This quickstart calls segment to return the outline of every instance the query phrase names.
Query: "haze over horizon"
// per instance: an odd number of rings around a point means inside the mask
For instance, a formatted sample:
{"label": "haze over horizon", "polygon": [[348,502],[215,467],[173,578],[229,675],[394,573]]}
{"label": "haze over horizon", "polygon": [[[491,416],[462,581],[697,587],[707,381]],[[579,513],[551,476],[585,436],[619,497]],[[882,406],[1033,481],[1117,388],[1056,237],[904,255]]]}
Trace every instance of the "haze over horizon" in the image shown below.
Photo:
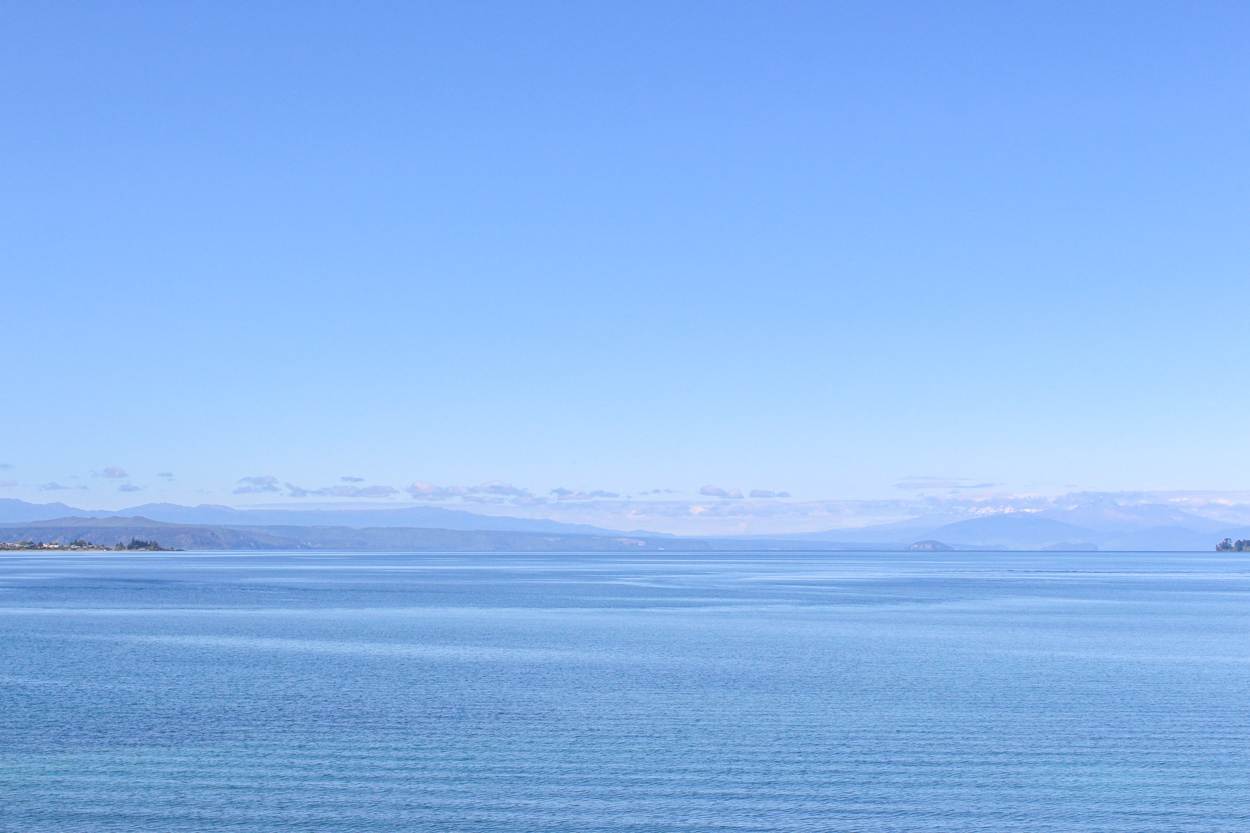
{"label": "haze over horizon", "polygon": [[1250,505],[1247,363],[1250,161],[1247,154],[1250,10],[1242,4],[910,7],[855,4],[576,6],[532,2],[519,6],[225,6],[6,6],[4,177],[6,381],[14,402],[0,418],[0,497],[102,509],[165,501],[190,505],[436,505],[629,529],[703,533],[808,531],[934,516],[1041,510],[1080,494],[1178,507],[1207,517],[1244,518]]}
{"label": "haze over horizon", "polygon": [[[417,502],[406,496],[388,500],[276,500],[243,504],[201,503],[189,506],[162,502],[100,506],[72,502],[33,503],[0,498],[0,523],[100,513],[187,523],[207,523],[438,527],[479,528],[472,518],[499,520],[482,528],[523,529],[535,520],[584,527],[584,531],[649,532],[690,536],[795,535],[826,532],[852,542],[859,532],[886,533],[895,528],[899,538],[924,537],[927,531],[962,521],[1008,517],[1060,520],[1070,525],[1070,530],[1048,529],[1048,534],[1063,540],[1088,528],[1103,533],[1142,533],[1143,540],[1180,541],[1203,549],[1210,532],[1250,533],[1250,493],[1162,492],[1116,493],[1087,492],[1054,495],[930,494],[916,493],[880,500],[799,500],[670,494],[659,496],[540,496],[510,486],[511,495],[474,499],[472,494],[442,500]],[[1033,532],[1027,528],[990,531],[1016,543]],[[421,514],[425,509],[452,514]],[[221,509],[245,514],[223,515]]]}

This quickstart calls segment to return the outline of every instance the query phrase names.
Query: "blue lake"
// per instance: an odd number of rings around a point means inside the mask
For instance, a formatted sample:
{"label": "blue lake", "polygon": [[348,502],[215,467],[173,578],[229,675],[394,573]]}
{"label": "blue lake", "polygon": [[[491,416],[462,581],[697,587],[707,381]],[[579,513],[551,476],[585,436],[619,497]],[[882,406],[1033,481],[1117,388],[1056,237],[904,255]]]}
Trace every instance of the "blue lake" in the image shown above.
{"label": "blue lake", "polygon": [[250,554],[170,553],[0,556],[0,830],[22,833],[234,831],[439,831],[802,831],[1230,833],[1250,830],[1250,556],[1233,554],[953,553],[562,555]]}

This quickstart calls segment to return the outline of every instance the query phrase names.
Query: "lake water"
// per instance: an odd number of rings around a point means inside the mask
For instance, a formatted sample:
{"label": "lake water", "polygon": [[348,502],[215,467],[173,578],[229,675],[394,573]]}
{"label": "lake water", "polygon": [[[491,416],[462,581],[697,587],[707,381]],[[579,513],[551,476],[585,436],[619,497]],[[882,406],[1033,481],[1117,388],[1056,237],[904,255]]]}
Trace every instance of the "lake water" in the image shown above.
{"label": "lake water", "polygon": [[1250,830],[1250,555],[1049,553],[580,555],[179,554],[0,556],[0,830],[23,833],[465,831],[798,831],[1240,833]]}

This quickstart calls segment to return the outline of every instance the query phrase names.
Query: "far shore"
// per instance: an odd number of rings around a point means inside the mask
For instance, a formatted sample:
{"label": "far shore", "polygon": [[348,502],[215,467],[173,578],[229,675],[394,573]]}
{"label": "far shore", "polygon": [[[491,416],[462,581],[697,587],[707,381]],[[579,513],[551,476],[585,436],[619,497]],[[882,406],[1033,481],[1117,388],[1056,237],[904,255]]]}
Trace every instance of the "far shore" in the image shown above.
{"label": "far shore", "polygon": [[119,542],[112,546],[83,541],[75,541],[67,543],[57,542],[38,542],[32,541],[0,542],[0,552],[82,552],[86,551],[105,552],[156,552],[177,551],[173,548],[165,547],[154,541],[133,539],[127,543]]}

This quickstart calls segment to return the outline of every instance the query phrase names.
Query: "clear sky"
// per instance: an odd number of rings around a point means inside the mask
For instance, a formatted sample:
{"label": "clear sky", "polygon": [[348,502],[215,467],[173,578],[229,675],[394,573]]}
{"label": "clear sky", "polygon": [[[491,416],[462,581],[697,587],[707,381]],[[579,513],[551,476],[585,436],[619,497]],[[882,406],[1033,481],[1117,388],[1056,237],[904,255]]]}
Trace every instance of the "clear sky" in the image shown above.
{"label": "clear sky", "polygon": [[6,48],[0,51],[0,224],[6,405],[0,415],[0,496],[110,508],[153,500],[242,504],[331,498],[371,486],[391,501],[497,481],[543,497],[555,488],[612,494],[785,491],[795,500],[891,498],[927,490],[997,493],[1250,488],[1250,6],[1243,3],[3,3]]}

